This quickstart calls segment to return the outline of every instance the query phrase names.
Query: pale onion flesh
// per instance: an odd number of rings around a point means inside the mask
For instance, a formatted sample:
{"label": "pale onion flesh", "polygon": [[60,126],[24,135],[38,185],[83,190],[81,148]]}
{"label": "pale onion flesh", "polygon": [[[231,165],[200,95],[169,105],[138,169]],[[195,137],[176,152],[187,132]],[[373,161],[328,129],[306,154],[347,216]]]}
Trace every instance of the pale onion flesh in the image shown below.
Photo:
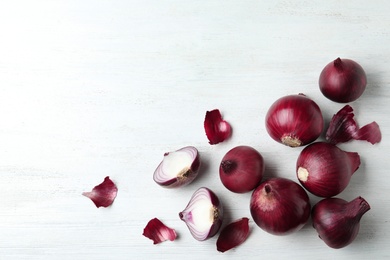
{"label": "pale onion flesh", "polygon": [[195,239],[201,241],[205,240],[215,235],[218,231],[222,223],[223,219],[223,209],[222,205],[220,201],[214,192],[204,186],[195,191],[185,209],[179,213],[180,219],[185,222],[190,232]]}
{"label": "pale onion flesh", "polygon": [[187,185],[193,181],[197,176],[199,172],[200,166],[200,159],[198,150],[192,146],[187,146],[175,151],[165,153],[162,162],[158,166],[155,171],[153,177],[154,181],[161,186],[167,188],[174,188],[183,186]]}

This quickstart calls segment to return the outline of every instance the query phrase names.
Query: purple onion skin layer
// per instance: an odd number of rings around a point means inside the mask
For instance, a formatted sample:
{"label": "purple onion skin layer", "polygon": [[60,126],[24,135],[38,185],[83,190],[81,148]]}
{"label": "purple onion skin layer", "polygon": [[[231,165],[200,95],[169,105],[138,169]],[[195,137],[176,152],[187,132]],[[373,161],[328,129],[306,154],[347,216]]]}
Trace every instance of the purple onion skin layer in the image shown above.
{"label": "purple onion skin layer", "polygon": [[337,198],[327,198],[322,200],[315,205],[312,210],[312,218],[313,226],[316,230],[320,238],[331,248],[337,249],[345,247],[352,243],[358,234],[360,226],[360,221],[362,217],[371,207],[363,197],[358,197],[350,202]]}
{"label": "purple onion skin layer", "polygon": [[354,101],[358,99],[362,95],[365,90],[367,82],[367,78],[365,72],[361,66],[353,60],[347,59],[342,59],[338,58],[325,66],[320,75],[319,80],[320,91],[322,92],[324,96],[331,100],[335,102],[342,103],[346,103]]}
{"label": "purple onion skin layer", "polygon": [[[342,150],[333,144],[322,142],[316,142],[305,147],[301,152],[297,160],[296,169],[298,179],[304,188],[313,194],[319,197],[330,197],[335,196],[342,192],[348,185],[353,174],[360,167],[360,156],[355,152],[347,152]],[[301,175],[303,168],[308,172],[306,176]]]}
{"label": "purple onion skin layer", "polygon": [[269,109],[266,115],[266,129],[270,136],[276,141],[291,147],[296,147],[308,144],[314,141],[319,137],[323,130],[324,124],[322,113],[318,105],[314,101],[302,94],[297,95],[291,95],[283,97],[274,102]]}
{"label": "purple onion skin layer", "polygon": [[283,178],[272,178],[262,183],[256,188],[252,194],[250,202],[250,210],[253,220],[260,228],[269,233],[275,235],[286,235],[299,230],[306,224],[310,216],[311,205],[308,195],[304,189],[297,183],[291,180]]}

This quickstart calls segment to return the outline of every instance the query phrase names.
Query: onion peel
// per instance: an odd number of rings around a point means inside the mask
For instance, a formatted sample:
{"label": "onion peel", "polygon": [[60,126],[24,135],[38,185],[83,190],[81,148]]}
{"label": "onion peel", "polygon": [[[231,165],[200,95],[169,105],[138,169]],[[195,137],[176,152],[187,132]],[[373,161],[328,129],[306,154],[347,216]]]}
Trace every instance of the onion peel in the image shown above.
{"label": "onion peel", "polygon": [[214,110],[206,112],[204,123],[205,132],[210,144],[212,145],[217,144],[224,141],[230,137],[231,135],[232,130],[230,125],[227,121],[223,120],[222,116],[219,110],[218,109],[214,109]]}
{"label": "onion peel", "polygon": [[152,240],[153,240],[153,244],[157,244],[168,240],[173,241],[176,239],[177,235],[174,229],[168,227],[157,218],[154,218],[149,221],[144,229],[143,233],[143,237],[144,236]]}
{"label": "onion peel", "polygon": [[217,249],[220,252],[225,252],[243,243],[248,238],[249,234],[249,219],[245,217],[240,219],[239,219],[229,224],[223,228],[218,238],[216,243]]}
{"label": "onion peel", "polygon": [[114,201],[117,195],[118,188],[112,180],[110,180],[109,176],[107,176],[102,183],[96,186],[89,192],[83,192],[82,195],[87,197],[91,199],[96,206],[97,208],[102,207],[107,207],[111,205]]}
{"label": "onion peel", "polygon": [[335,144],[347,142],[353,139],[356,140],[364,140],[369,142],[372,144],[379,143],[381,140],[381,132],[378,125],[375,121],[360,128],[358,127],[357,123],[354,119],[353,109],[350,105],[345,105],[342,109],[337,112],[332,118],[326,133],[326,140],[331,143]]}

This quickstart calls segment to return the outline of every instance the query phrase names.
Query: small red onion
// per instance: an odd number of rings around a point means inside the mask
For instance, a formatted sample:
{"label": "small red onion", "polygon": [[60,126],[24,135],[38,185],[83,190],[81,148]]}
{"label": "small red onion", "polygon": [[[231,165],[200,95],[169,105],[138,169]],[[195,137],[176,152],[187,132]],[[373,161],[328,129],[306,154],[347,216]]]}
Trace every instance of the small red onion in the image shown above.
{"label": "small red onion", "polygon": [[206,112],[204,123],[205,132],[210,144],[212,145],[217,144],[224,141],[230,137],[232,132],[230,124],[227,121],[223,120],[222,116],[219,110],[218,109],[214,109],[214,110]]}
{"label": "small red onion", "polygon": [[309,145],[302,150],[298,158],[296,166],[296,173],[300,182],[308,191],[317,196],[322,197],[331,197],[336,195],[343,191],[348,186],[350,179],[353,174],[360,166],[360,158],[357,152],[347,152],[342,150],[333,144],[322,142],[318,142]]}
{"label": "small red onion", "polygon": [[107,176],[102,183],[94,187],[91,192],[83,192],[82,195],[87,197],[91,199],[97,208],[102,207],[107,207],[111,205],[114,201],[117,195],[118,189],[114,182]]}
{"label": "small red onion", "polygon": [[315,205],[312,210],[312,217],[313,225],[320,237],[329,247],[337,249],[342,248],[352,243],[358,234],[360,226],[360,221],[362,217],[371,207],[363,197],[358,197],[350,202],[337,198],[327,198],[322,200]]}
{"label": "small red onion", "polygon": [[263,158],[259,152],[253,148],[248,146],[237,146],[232,149],[226,153],[222,160],[220,165],[219,172],[220,178],[224,186],[232,192],[241,193],[249,192],[250,191],[257,187],[261,180],[262,179],[265,167],[264,163]]}
{"label": "small red onion", "polygon": [[297,95],[291,95],[283,97],[274,102],[267,112],[266,119],[266,127],[267,131],[272,138],[277,141],[291,147],[303,146],[316,140],[320,135],[323,129],[323,125],[324,125],[322,113],[318,105],[312,100],[302,94]]}
{"label": "small red onion", "polygon": [[360,97],[363,93],[366,87],[367,80],[365,72],[361,66],[353,60],[347,59],[342,59],[338,58],[325,66],[320,75],[319,79],[319,83],[320,89],[324,96],[331,100],[335,102],[342,103],[346,103],[354,101]]}
{"label": "small red onion", "polygon": [[200,166],[200,160],[198,151],[195,147],[191,146],[187,146],[173,152],[169,152],[165,153],[162,162],[158,166],[154,173],[153,178],[156,183],[163,187],[170,188],[174,188],[184,186],[190,183],[197,177]]}
{"label": "small red onion", "polygon": [[241,244],[248,238],[249,234],[249,219],[245,217],[231,223],[224,227],[220,233],[220,234],[216,243],[217,249],[220,252],[225,252]]}
{"label": "small red onion", "polygon": [[163,242],[167,240],[173,241],[175,240],[177,236],[175,230],[166,226],[166,225],[161,222],[158,218],[153,218],[155,219],[150,220],[147,225],[144,229],[143,235],[148,238],[152,240],[153,240],[153,244],[157,244]]}
{"label": "small red onion", "polygon": [[250,202],[250,209],[253,219],[258,226],[268,233],[276,235],[285,235],[299,230],[306,224],[309,218],[311,208],[309,198],[307,193],[300,185],[293,181],[285,178],[272,178],[262,183],[256,188],[252,194]]}
{"label": "small red onion", "polygon": [[354,119],[354,115],[352,107],[348,105],[346,105],[333,116],[330,123],[326,133],[326,140],[331,143],[336,144],[340,143],[347,142],[353,139],[356,140],[364,140],[370,142],[372,145],[381,141],[381,133],[378,125],[375,121],[360,128],[358,127],[356,122]]}
{"label": "small red onion", "polygon": [[214,192],[204,186],[195,191],[185,209],[181,212],[179,214],[180,219],[184,221],[193,237],[197,240],[202,241],[214,236],[218,231],[221,226],[223,219],[223,209],[222,205],[220,201]]}

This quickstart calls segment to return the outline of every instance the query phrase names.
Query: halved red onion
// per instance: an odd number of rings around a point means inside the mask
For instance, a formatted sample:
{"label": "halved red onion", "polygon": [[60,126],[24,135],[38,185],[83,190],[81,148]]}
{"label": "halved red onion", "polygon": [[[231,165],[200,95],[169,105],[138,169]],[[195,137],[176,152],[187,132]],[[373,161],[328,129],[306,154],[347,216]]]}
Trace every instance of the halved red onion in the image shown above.
{"label": "halved red onion", "polygon": [[184,221],[193,237],[197,240],[202,241],[207,239],[215,235],[218,231],[222,223],[223,219],[223,208],[221,203],[217,196],[214,192],[204,186],[195,191],[185,209],[181,212],[179,214],[180,219]]}
{"label": "halved red onion", "polygon": [[173,241],[176,239],[177,235],[174,229],[168,227],[164,224],[157,218],[154,218],[148,222],[145,228],[144,227],[143,235],[148,238],[152,240],[153,240],[153,244],[157,244],[163,242],[167,240]]}
{"label": "halved red onion", "polygon": [[285,96],[275,101],[269,109],[266,115],[265,122],[266,120],[266,130],[273,139],[278,142],[291,147],[296,147],[308,144],[316,140],[320,135],[323,129],[323,118],[322,113],[318,105],[314,101],[302,94],[292,95]]}
{"label": "halved red onion", "polygon": [[248,238],[249,234],[249,219],[245,217],[231,223],[224,227],[220,233],[220,234],[216,243],[217,249],[217,250],[221,252],[225,252],[241,244]]}
{"label": "halved red onion", "polygon": [[223,120],[222,116],[219,110],[215,109],[216,110],[208,111],[206,113],[204,124],[205,132],[210,144],[212,145],[217,144],[224,141],[230,137],[232,132],[230,124],[227,121]]}
{"label": "halved red onion", "polygon": [[107,176],[102,183],[94,187],[91,192],[83,192],[82,195],[87,197],[91,199],[96,206],[97,208],[102,207],[107,207],[111,205],[115,199],[117,195],[117,191],[118,191],[117,187],[113,181],[109,179],[109,176]]}
{"label": "halved red onion", "polygon": [[163,187],[169,188],[173,188],[187,185],[195,179],[198,174],[200,166],[200,160],[198,151],[195,147],[191,146],[187,146],[173,152],[168,152],[164,154],[164,158],[155,171],[153,177],[154,181],[158,184]]}
{"label": "halved red onion", "polygon": [[356,122],[354,119],[353,107],[346,105],[333,116],[330,123],[326,133],[326,140],[331,143],[336,144],[340,143],[347,142],[353,139],[356,140],[364,140],[370,142],[372,145],[381,141],[381,132],[378,125],[375,121],[360,128],[358,127]]}
{"label": "halved red onion", "polygon": [[297,160],[296,169],[296,173],[299,180],[303,187],[313,194],[320,197],[332,197],[342,192],[348,185],[353,174],[360,167],[360,158],[358,153],[354,152],[347,152],[342,150],[335,145],[324,142],[318,142],[306,146],[301,152]]}

